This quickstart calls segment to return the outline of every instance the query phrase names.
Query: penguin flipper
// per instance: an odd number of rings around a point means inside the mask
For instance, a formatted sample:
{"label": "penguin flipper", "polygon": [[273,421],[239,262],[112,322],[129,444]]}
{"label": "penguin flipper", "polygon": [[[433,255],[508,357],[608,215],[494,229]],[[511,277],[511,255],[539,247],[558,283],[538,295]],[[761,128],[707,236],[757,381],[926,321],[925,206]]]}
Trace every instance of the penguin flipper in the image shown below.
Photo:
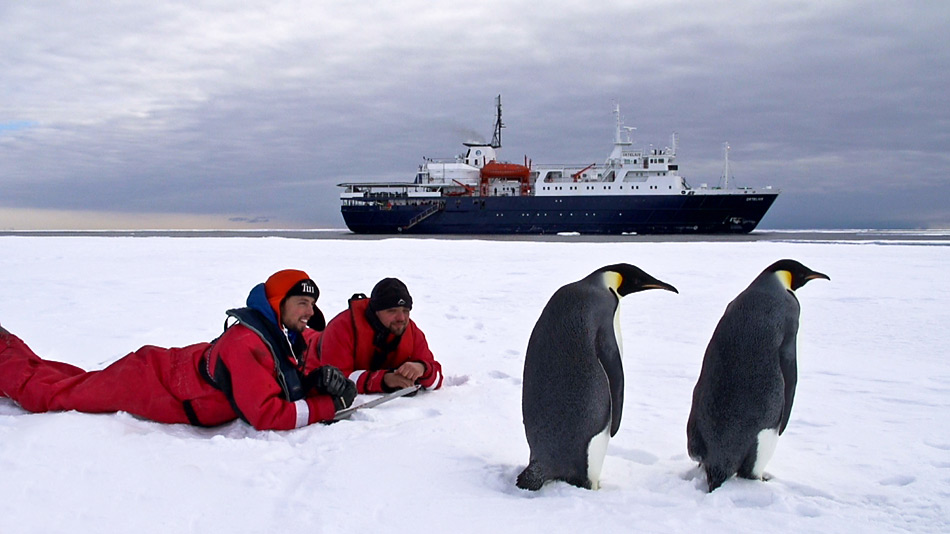
{"label": "penguin flipper", "polygon": [[687,447],[688,453],[691,459],[701,462],[706,455],[706,446],[698,427],[694,408],[690,413],[687,424]]}
{"label": "penguin flipper", "polygon": [[624,378],[621,354],[615,336],[612,332],[602,334],[598,352],[598,358],[607,377],[610,392],[611,406],[610,436],[613,437],[618,432],[622,416],[624,389]]}
{"label": "penguin flipper", "polygon": [[796,388],[797,380],[797,361],[795,353],[795,346],[793,342],[790,348],[785,348],[780,356],[780,366],[784,382],[784,403],[781,416],[778,427],[779,436],[783,433],[789,420]]}

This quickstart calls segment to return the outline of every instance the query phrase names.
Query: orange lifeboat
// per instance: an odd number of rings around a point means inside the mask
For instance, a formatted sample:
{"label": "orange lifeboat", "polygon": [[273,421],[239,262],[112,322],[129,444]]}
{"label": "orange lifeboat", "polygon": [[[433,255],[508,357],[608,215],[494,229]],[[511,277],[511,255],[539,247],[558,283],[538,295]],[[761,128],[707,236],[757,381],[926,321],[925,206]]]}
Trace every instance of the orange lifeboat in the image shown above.
{"label": "orange lifeboat", "polygon": [[527,180],[530,173],[530,169],[523,165],[511,163],[503,163],[495,161],[489,161],[480,171],[481,179],[510,179]]}
{"label": "orange lifeboat", "polygon": [[507,180],[519,180],[521,187],[521,194],[526,195],[530,188],[530,169],[528,166],[511,163],[505,163],[494,161],[490,161],[481,168],[480,173],[480,183],[483,195],[488,195],[489,181],[498,179]]}

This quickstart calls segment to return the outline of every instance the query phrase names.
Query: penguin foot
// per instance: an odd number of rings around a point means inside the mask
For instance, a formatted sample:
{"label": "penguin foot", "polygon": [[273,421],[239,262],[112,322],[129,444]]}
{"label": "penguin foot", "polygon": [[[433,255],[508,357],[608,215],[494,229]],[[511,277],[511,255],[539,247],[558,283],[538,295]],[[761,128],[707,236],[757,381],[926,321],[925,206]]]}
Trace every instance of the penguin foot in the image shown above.
{"label": "penguin foot", "polygon": [[710,493],[722,485],[730,475],[726,473],[726,471],[722,469],[712,467],[707,465],[705,468],[708,486],[708,492]]}
{"label": "penguin foot", "polygon": [[750,480],[763,481],[767,481],[772,479],[772,475],[764,472],[760,475],[756,475],[750,470],[744,469],[740,469],[737,473],[737,477]]}
{"label": "penguin foot", "polygon": [[519,474],[516,482],[516,486],[521,489],[533,491],[537,491],[543,486],[545,479],[536,464],[530,464]]}
{"label": "penguin foot", "polygon": [[584,477],[576,477],[578,478],[565,479],[565,482],[576,487],[584,489],[593,490],[599,490],[600,487],[599,480],[593,481],[588,478]]}
{"label": "penguin foot", "polygon": [[760,477],[754,475],[750,472],[740,470],[740,471],[735,474],[739,478],[750,480],[760,480]]}

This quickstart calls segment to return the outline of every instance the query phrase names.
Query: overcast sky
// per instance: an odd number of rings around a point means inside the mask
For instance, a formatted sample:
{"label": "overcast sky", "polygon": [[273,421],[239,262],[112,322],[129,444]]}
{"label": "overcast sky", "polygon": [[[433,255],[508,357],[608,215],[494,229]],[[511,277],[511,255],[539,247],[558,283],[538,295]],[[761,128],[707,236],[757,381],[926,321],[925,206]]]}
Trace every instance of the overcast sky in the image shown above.
{"label": "overcast sky", "polygon": [[455,157],[474,136],[491,139],[495,95],[502,94],[505,124],[502,160],[601,164],[610,152],[614,132],[613,105],[618,102],[639,146],[665,146],[676,131],[680,171],[690,183],[717,183],[722,172],[722,144],[728,141],[735,182],[745,186],[771,185],[783,191],[761,228],[948,228],[950,217],[950,1],[568,1],[268,1],[96,2],[0,0],[0,229],[61,228],[342,228],[337,182],[410,179],[424,157]]}

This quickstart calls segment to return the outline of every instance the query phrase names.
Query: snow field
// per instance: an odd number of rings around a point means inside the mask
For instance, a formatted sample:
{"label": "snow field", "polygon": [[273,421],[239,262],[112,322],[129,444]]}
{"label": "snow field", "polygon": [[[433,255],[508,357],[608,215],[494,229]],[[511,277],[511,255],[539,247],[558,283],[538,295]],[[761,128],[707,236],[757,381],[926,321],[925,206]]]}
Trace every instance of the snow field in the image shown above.
{"label": "snow field", "polygon": [[[380,277],[395,276],[406,282],[414,298],[413,319],[422,327],[447,376],[443,389],[392,402],[331,426],[317,425],[290,432],[258,432],[239,422],[212,429],[151,423],[127,415],[27,414],[7,399],[0,399],[0,532],[255,532],[286,528],[328,533],[361,531],[548,532],[755,532],[781,530],[801,532],[947,532],[950,489],[950,368],[946,327],[950,322],[949,248],[945,242],[809,242],[583,243],[420,239],[324,240],[260,238],[2,237],[0,323],[24,339],[40,356],[98,369],[144,344],[181,345],[212,339],[220,333],[226,309],[242,305],[251,287],[282,267],[305,269],[321,286],[319,305],[328,319],[343,309],[352,292],[368,292]],[[681,294],[653,290],[623,298],[621,315],[626,386],[623,422],[609,445],[599,492],[553,482],[535,494],[517,489],[513,481],[528,460],[520,409],[523,356],[530,330],[552,292],[600,267],[626,261],[677,287]],[[685,425],[705,346],[727,303],[770,263],[788,256],[832,277],[800,288],[799,383],[791,420],[766,471],[775,478],[766,483],[732,479],[708,495],[703,477],[685,452]]]}

